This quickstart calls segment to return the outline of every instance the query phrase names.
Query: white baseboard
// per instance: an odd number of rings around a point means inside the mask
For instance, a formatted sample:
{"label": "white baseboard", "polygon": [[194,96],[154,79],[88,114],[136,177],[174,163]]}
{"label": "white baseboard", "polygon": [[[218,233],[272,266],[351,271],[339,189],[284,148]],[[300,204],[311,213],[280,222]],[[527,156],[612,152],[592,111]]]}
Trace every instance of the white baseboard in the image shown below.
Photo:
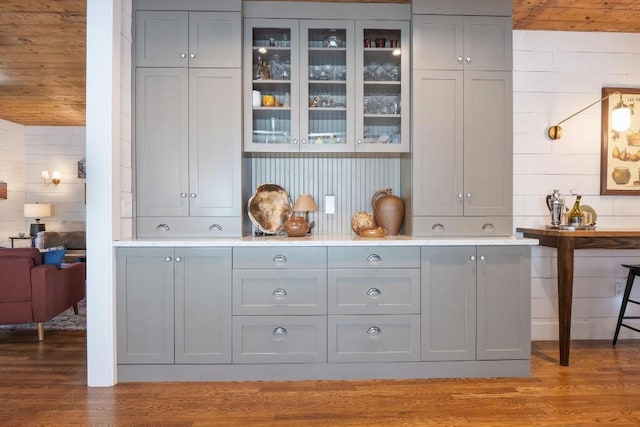
{"label": "white baseboard", "polygon": [[[598,319],[573,320],[571,328],[571,340],[609,340],[613,339],[617,319],[604,318]],[[558,340],[558,322],[532,319],[531,337],[532,341]],[[640,333],[622,327],[618,339],[640,339]]]}

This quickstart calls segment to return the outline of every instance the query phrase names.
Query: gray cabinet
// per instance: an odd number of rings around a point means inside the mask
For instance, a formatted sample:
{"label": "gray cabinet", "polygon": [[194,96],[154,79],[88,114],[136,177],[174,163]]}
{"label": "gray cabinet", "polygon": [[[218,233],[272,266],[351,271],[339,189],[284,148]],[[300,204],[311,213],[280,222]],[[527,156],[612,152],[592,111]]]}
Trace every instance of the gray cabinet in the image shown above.
{"label": "gray cabinet", "polygon": [[[377,5],[289,5],[286,12],[273,2],[250,2],[245,9],[244,34],[245,151],[260,152],[408,152],[410,147],[408,113],[410,108],[409,73],[409,15],[407,6],[388,7]],[[278,102],[274,104],[261,102],[260,95],[273,95]],[[256,103],[251,102],[254,94],[258,97]],[[321,19],[337,16],[341,19]]]}
{"label": "gray cabinet", "polygon": [[241,82],[240,69],[137,68],[136,73],[136,203],[138,236],[149,237],[172,236],[239,236],[241,232],[241,103],[240,98]]}
{"label": "gray cabinet", "polygon": [[231,308],[228,302],[231,298],[231,248],[118,248],[116,257],[117,279],[117,316],[118,364],[175,364],[229,363],[231,359]]}
{"label": "gray cabinet", "polygon": [[530,249],[526,247],[469,246],[465,247],[422,248],[422,360],[481,360],[526,359],[530,358]]}
{"label": "gray cabinet", "polygon": [[413,154],[413,194],[412,233],[418,236],[443,235],[472,235],[512,235],[512,108],[512,68],[511,19],[506,17],[413,15]]}
{"label": "gray cabinet", "polygon": [[329,247],[328,252],[328,362],[368,362],[417,361],[420,357],[420,272],[419,263],[420,251],[418,247]]}
{"label": "gray cabinet", "polygon": [[236,36],[241,23],[241,17],[239,12],[203,12],[140,10],[135,13],[136,36],[135,41],[135,58],[137,67],[226,67],[237,68],[241,66],[241,47],[240,38]]}

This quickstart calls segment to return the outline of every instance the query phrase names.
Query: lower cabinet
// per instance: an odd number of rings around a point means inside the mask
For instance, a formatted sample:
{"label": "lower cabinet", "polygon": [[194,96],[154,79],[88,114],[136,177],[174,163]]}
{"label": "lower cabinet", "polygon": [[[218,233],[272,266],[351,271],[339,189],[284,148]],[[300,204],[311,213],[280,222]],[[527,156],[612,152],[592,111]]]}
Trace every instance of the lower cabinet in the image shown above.
{"label": "lower cabinet", "polygon": [[369,246],[326,246],[153,247],[117,248],[117,300],[118,372],[120,381],[261,380],[466,377],[471,376],[527,376],[530,368],[530,248],[526,246]]}
{"label": "lower cabinet", "polygon": [[422,306],[421,339],[422,361],[530,359],[530,247],[469,246],[465,247],[422,247]]}
{"label": "lower cabinet", "polygon": [[117,248],[117,316],[118,364],[231,363],[231,355],[231,248]]}

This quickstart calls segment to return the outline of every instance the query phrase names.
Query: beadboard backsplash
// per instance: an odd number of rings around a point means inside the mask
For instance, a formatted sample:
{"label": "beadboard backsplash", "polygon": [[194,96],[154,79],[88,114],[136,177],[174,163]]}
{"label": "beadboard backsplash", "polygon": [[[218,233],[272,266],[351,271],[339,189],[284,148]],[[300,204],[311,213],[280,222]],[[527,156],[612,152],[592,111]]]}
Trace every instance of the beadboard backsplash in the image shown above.
{"label": "beadboard backsplash", "polygon": [[[270,154],[264,156],[252,157],[251,162],[252,184],[252,194],[259,185],[266,183],[278,184],[288,191],[294,204],[298,194],[311,194],[318,205],[318,211],[309,213],[310,221],[315,220],[314,234],[334,234],[351,233],[350,219],[354,213],[360,211],[373,212],[371,200],[376,191],[390,187],[396,195],[400,195],[400,158],[387,156],[347,157],[342,154],[331,155],[323,154],[308,155]],[[335,215],[325,214],[325,197],[328,193],[335,195]]]}

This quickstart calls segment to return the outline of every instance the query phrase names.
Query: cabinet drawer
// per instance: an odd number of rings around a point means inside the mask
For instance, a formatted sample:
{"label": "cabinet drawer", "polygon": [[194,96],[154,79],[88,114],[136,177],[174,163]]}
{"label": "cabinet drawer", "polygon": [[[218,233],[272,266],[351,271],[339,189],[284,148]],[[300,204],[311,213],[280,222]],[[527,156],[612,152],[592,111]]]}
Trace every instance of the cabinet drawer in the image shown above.
{"label": "cabinet drawer", "polygon": [[418,268],[420,264],[420,252],[419,247],[389,247],[374,246],[370,247],[332,247],[328,248],[328,262],[329,268]]}
{"label": "cabinet drawer", "polygon": [[233,267],[254,269],[263,268],[326,268],[326,248],[322,247],[295,248],[287,247],[242,247],[234,249],[233,258]]}
{"label": "cabinet drawer", "polygon": [[238,315],[301,315],[326,314],[326,269],[284,270],[260,269],[235,269],[233,273],[233,314]]}
{"label": "cabinet drawer", "polygon": [[489,237],[498,236],[511,236],[513,232],[512,217],[429,217],[413,217],[413,236],[443,237],[454,236],[473,237],[485,236]]}
{"label": "cabinet drawer", "polygon": [[382,315],[378,316],[328,316],[328,362],[382,362],[405,361],[417,361],[420,357],[420,315]]}
{"label": "cabinet drawer", "polygon": [[138,217],[136,224],[138,237],[241,237],[242,233],[242,219],[239,215],[238,217]]}
{"label": "cabinet drawer", "polygon": [[326,362],[326,316],[235,316],[233,320],[233,363],[310,363]]}
{"label": "cabinet drawer", "polygon": [[328,276],[328,309],[330,314],[420,314],[420,269],[386,269],[382,270],[362,269],[346,269],[344,270],[330,270]]}

